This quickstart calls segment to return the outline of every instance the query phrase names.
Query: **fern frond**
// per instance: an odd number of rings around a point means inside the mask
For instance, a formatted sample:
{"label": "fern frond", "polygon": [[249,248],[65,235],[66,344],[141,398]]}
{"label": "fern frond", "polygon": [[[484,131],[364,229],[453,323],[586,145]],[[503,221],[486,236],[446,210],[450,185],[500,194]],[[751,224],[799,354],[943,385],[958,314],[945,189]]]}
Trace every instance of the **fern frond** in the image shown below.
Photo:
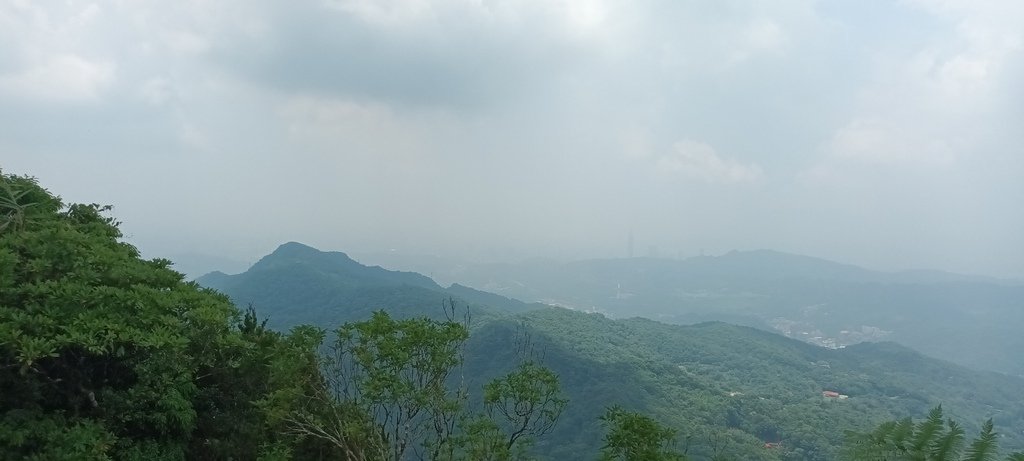
{"label": "fern frond", "polygon": [[962,427],[950,418],[947,423],[947,428],[944,434],[933,442],[930,448],[930,459],[939,460],[953,460],[958,458],[963,446],[965,433]]}
{"label": "fern frond", "polygon": [[936,439],[942,436],[942,432],[944,425],[941,405],[933,408],[926,419],[917,424],[911,442],[911,450],[915,457],[923,459],[930,446],[934,444]]}
{"label": "fern frond", "polygon": [[973,440],[966,453],[967,461],[989,461],[995,459],[997,448],[997,435],[993,429],[993,421],[990,419],[984,423],[981,431],[978,437]]}

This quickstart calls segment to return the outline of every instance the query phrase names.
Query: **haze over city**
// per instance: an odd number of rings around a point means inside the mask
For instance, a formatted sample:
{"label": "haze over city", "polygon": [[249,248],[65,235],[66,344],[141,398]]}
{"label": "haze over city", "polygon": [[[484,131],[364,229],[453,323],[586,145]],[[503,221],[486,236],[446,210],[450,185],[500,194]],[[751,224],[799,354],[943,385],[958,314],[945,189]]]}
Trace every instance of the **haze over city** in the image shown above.
{"label": "haze over city", "polygon": [[1013,1],[772,2],[414,1],[29,2],[0,1],[0,163],[5,173],[30,174],[68,201],[111,203],[129,241],[150,258],[191,254],[250,262],[288,240],[348,252],[395,252],[490,260],[543,256],[570,259],[626,256],[631,232],[636,255],[685,256],[762,248],[812,255],[884,270],[923,268],[1024,278],[1024,85],[1024,3]]}

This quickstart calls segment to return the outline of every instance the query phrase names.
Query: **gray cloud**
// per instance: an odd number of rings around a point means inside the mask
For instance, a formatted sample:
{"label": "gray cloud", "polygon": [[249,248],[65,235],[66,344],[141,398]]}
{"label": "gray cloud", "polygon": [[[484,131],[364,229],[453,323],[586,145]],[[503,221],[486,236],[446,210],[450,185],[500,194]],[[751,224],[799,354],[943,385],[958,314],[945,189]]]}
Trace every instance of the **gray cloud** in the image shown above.
{"label": "gray cloud", "polygon": [[254,33],[242,31],[219,42],[211,56],[215,64],[225,66],[242,78],[285,92],[417,106],[425,105],[464,108],[517,99],[547,84],[584,57],[590,50],[565,35],[564,24],[555,23],[542,8],[508,11],[482,4],[447,2],[424,6],[422,12],[400,2],[390,9],[383,3],[339,2],[341,6],[303,2],[287,5],[269,2],[258,9],[262,15],[273,17],[273,24]]}
{"label": "gray cloud", "polygon": [[30,173],[69,199],[113,203],[130,239],[150,255],[200,252],[244,262],[289,239],[347,251],[398,250],[482,258],[551,255],[558,257],[622,256],[631,229],[641,249],[653,244],[669,255],[765,247],[811,254],[882,268],[928,267],[1005,275],[1024,275],[1022,147],[1024,56],[1023,10],[1016,3],[948,0],[873,3],[794,1],[784,3],[572,0],[560,1],[439,1],[161,2],[155,1],[46,4],[13,1],[0,5],[0,164],[6,171]]}

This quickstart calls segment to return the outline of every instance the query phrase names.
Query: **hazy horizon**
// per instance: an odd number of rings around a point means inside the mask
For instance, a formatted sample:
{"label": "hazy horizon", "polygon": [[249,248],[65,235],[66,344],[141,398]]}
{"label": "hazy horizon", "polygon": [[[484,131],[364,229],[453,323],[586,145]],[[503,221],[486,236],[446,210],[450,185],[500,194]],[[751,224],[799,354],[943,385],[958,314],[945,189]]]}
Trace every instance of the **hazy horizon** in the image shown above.
{"label": "hazy horizon", "polygon": [[890,269],[866,266],[820,256],[781,251],[773,249],[733,249],[719,253],[701,252],[697,254],[662,254],[617,255],[573,258],[544,255],[516,255],[507,254],[503,257],[482,255],[463,257],[441,254],[419,253],[407,253],[392,249],[380,251],[351,251],[339,248],[318,247],[301,242],[287,241],[249,259],[234,259],[207,254],[189,253],[152,256],[172,259],[174,268],[192,279],[214,272],[220,272],[233,275],[244,273],[260,260],[270,255],[280,246],[293,243],[311,247],[322,252],[341,252],[356,262],[366,266],[378,266],[393,271],[411,271],[427,276],[443,286],[466,282],[457,275],[470,267],[486,267],[493,264],[509,265],[558,264],[593,261],[604,261],[638,259],[652,259],[683,262],[695,258],[717,258],[746,253],[764,253],[801,258],[809,258],[862,269],[879,273],[896,275],[920,272],[935,272],[957,276],[978,277],[982,280],[999,281],[1013,284],[1024,283],[1024,279],[1020,277],[949,271],[925,267]]}
{"label": "hazy horizon", "polygon": [[31,175],[66,201],[111,204],[128,240],[149,257],[199,256],[251,263],[288,240],[351,254],[385,252],[495,261],[545,257],[561,260],[626,257],[632,234],[634,256],[684,257],[768,248],[886,271],[929,269],[1024,279],[1024,75],[1024,2],[1005,1],[913,0],[882,2],[682,2],[398,0],[390,2],[349,0],[291,2],[229,0],[222,2],[0,2],[0,167],[6,173]]}

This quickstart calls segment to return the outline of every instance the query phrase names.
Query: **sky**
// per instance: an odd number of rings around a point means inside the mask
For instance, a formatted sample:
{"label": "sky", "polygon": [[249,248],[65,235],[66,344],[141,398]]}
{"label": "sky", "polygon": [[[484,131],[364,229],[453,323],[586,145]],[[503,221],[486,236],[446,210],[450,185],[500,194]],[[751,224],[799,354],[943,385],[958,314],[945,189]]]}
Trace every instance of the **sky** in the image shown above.
{"label": "sky", "polygon": [[1024,278],[1024,26],[1024,3],[1017,0],[788,1],[590,0],[380,0],[60,1],[0,0],[0,169],[30,176],[69,202],[112,204],[127,239],[149,257],[202,257],[251,262],[289,240],[328,250],[441,255],[476,260],[626,257],[631,233],[637,255],[677,257],[764,248],[822,257],[884,270],[923,268]]}

